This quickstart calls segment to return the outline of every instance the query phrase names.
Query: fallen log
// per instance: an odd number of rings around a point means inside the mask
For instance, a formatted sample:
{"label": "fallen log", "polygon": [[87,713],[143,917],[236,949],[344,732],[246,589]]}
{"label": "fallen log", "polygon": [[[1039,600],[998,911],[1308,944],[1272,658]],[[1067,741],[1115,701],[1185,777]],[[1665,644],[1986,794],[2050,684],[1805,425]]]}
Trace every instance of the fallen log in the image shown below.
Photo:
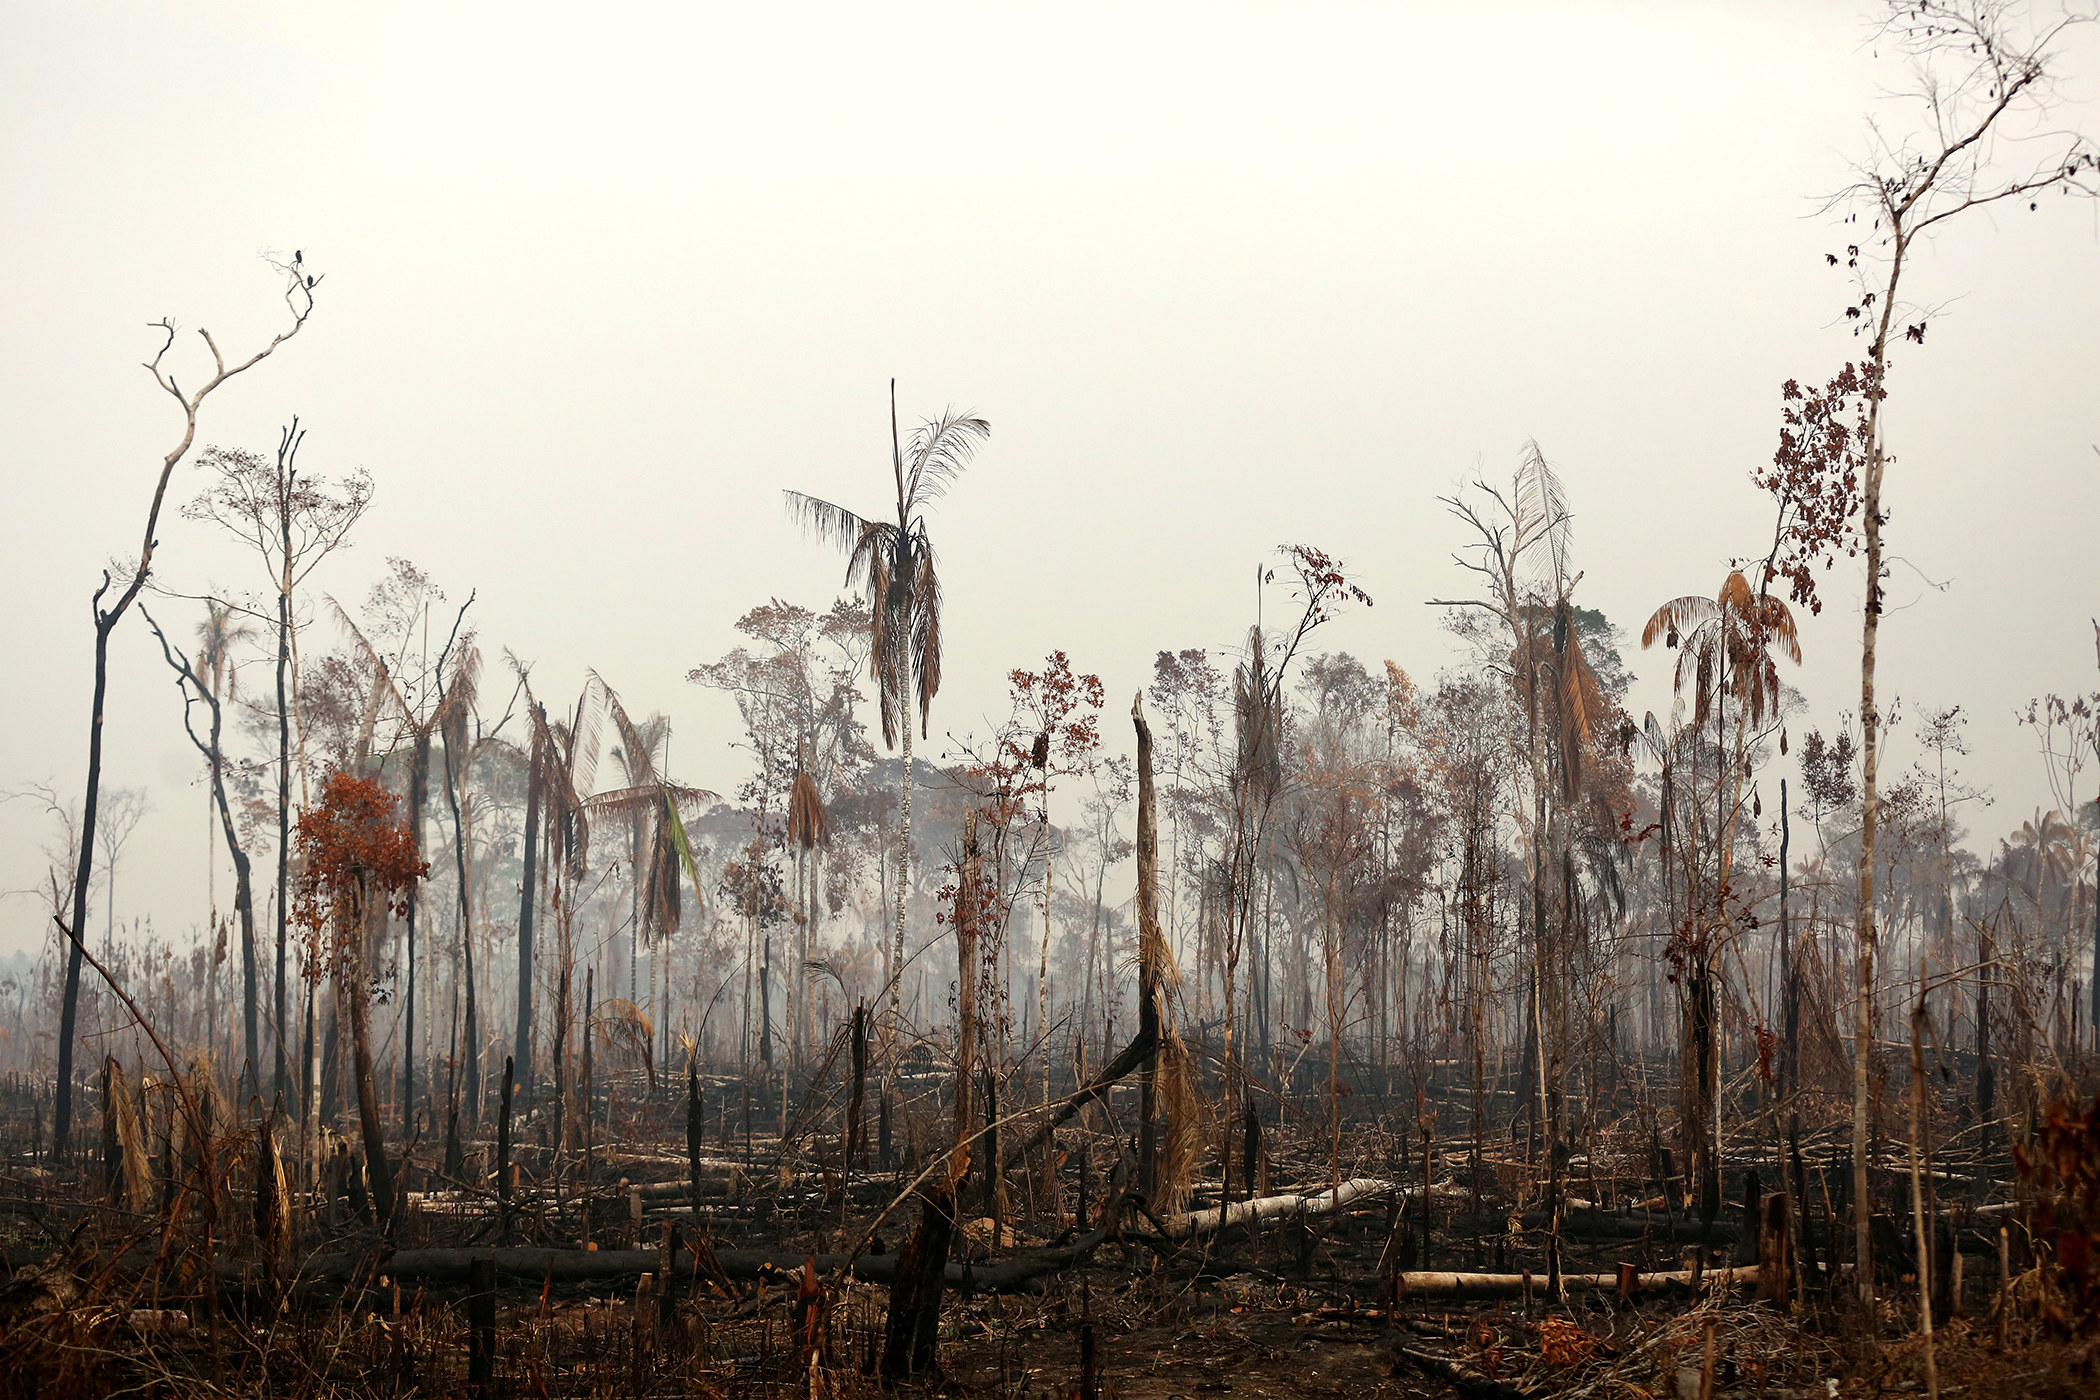
{"label": "fallen log", "polygon": [[[1399,1273],[1399,1296],[1500,1297],[1521,1296],[1528,1285],[1542,1295],[1548,1283],[1544,1274],[1506,1274],[1432,1271]],[[1637,1274],[1635,1288],[1658,1284],[1726,1284],[1755,1283],[1760,1275],[1758,1266],[1746,1266]],[[1621,1276],[1616,1272],[1608,1274],[1562,1274],[1562,1288],[1577,1291],[1620,1290]]]}
{"label": "fallen log", "polygon": [[1353,1178],[1327,1191],[1310,1194],[1285,1194],[1256,1198],[1227,1205],[1172,1215],[1160,1222],[1167,1237],[1177,1239],[1249,1223],[1255,1220],[1332,1215],[1354,1204],[1403,1191],[1397,1183],[1377,1178]]}

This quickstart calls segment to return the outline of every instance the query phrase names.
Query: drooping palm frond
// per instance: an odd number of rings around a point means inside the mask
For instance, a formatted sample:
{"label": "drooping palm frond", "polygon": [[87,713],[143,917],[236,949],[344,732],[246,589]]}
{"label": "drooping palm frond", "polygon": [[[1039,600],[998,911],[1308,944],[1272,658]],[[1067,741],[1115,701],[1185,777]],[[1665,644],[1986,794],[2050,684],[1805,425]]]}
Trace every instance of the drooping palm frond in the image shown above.
{"label": "drooping palm frond", "polygon": [[893,559],[900,534],[896,526],[887,522],[869,522],[850,548],[845,581],[846,586],[860,589],[869,600],[871,609],[877,596],[886,593]]}
{"label": "drooping palm frond", "polygon": [[911,667],[916,683],[922,737],[927,737],[930,722],[930,702],[940,688],[942,668],[941,615],[941,587],[935,570],[931,549],[922,532],[918,540],[914,589],[916,606],[911,642]]}
{"label": "drooping palm frond", "polygon": [[1564,596],[1555,605],[1554,622],[1555,678],[1561,729],[1561,749],[1565,759],[1565,785],[1570,793],[1579,781],[1584,753],[1607,718],[1602,694],[1574,626],[1573,608]]}
{"label": "drooping palm frond", "polygon": [[914,432],[906,458],[907,462],[905,498],[908,512],[944,495],[948,486],[966,469],[972,459],[978,442],[988,439],[990,428],[988,420],[949,409],[937,420],[927,420]]}
{"label": "drooping palm frond", "polygon": [[1248,660],[1235,668],[1233,690],[1235,720],[1236,768],[1241,780],[1257,798],[1274,792],[1280,784],[1280,736],[1277,732],[1276,698],[1266,665],[1266,643],[1259,625],[1249,630]]}
{"label": "drooping palm frond", "polygon": [[433,718],[435,726],[443,736],[448,750],[463,755],[467,747],[468,723],[478,691],[481,657],[473,632],[461,637],[451,663],[444,696]]}
{"label": "drooping palm frond", "polygon": [[592,670],[586,673],[599,688],[620,740],[619,756],[632,787],[654,786],[656,780],[653,753],[660,735],[655,738],[643,734],[628,716],[616,693]]}
{"label": "drooping palm frond", "polygon": [[1642,646],[1649,647],[1659,638],[1663,638],[1668,646],[1675,647],[1684,635],[1716,616],[1718,610],[1713,599],[1695,595],[1687,595],[1669,601],[1655,611],[1643,629]]}
{"label": "drooping palm frond", "polygon": [[588,858],[589,816],[576,791],[573,762],[577,741],[573,724],[560,733],[547,721],[544,706],[536,701],[520,667],[520,679],[525,688],[526,710],[535,735],[532,748],[535,767],[531,779],[540,786],[542,800],[546,806],[547,828],[557,856],[572,879],[581,876]]}
{"label": "drooping palm frond", "polygon": [[652,1093],[656,1086],[656,1072],[653,1059],[653,1022],[647,1013],[626,999],[610,998],[597,1002],[591,1018],[601,1046],[609,1052],[621,1047],[640,1058],[647,1072]]}
{"label": "drooping palm frond", "polygon": [[882,528],[882,522],[872,522],[836,504],[792,490],[784,490],[783,495],[789,515],[801,528],[825,542],[850,554],[855,554],[869,533]]}
{"label": "drooping palm frond", "polygon": [[[403,723],[412,727],[417,724],[417,719],[382,655],[365,636],[347,612],[332,595],[323,595],[340,626],[348,633],[352,641],[383,683],[382,700],[390,700]],[[376,714],[371,718],[376,723]]]}
{"label": "drooping palm frond", "polygon": [[665,808],[664,825],[679,862],[692,883],[696,913],[705,909],[702,880],[678,806],[678,800],[667,786],[664,792]]}
{"label": "drooping palm frond", "polygon": [[870,552],[866,573],[871,616],[869,664],[877,694],[878,710],[885,746],[894,748],[898,741],[898,721],[906,706],[910,671],[908,656],[909,612],[908,590],[894,585],[895,548],[886,546]]}
{"label": "drooping palm frond", "polygon": [[646,859],[643,905],[645,942],[655,939],[667,941],[680,927],[683,910],[679,879],[679,853],[667,821],[660,812],[651,829],[650,846]]}
{"label": "drooping palm frond", "polygon": [[789,799],[787,834],[789,842],[807,852],[819,845],[829,845],[830,820],[815,783],[808,772],[797,770],[792,785]]}
{"label": "drooping palm frond", "polygon": [[1191,1056],[1178,1034],[1170,1030],[1163,1039],[1159,1057],[1158,1088],[1160,1109],[1167,1123],[1160,1145],[1158,1169],[1159,1207],[1168,1214],[1184,1210],[1194,1183],[1204,1142],[1209,1139],[1209,1111],[1197,1089]]}

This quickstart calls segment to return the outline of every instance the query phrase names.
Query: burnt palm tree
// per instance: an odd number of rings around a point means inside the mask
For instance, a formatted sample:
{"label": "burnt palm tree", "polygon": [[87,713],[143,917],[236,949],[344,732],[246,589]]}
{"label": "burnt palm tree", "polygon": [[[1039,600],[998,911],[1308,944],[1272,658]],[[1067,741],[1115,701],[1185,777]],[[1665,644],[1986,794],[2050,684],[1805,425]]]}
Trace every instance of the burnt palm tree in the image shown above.
{"label": "burnt palm tree", "polygon": [[[619,739],[612,752],[624,770],[627,786],[580,799],[593,820],[621,816],[629,825],[632,906],[628,950],[629,1004],[642,1006],[636,972],[640,950],[649,950],[651,978],[646,1004],[657,1014],[660,965],[683,918],[680,873],[692,875],[696,900],[700,889],[679,807],[714,799],[715,793],[670,781],[660,770],[658,754],[669,754],[670,720],[654,713],[637,723],[630,718],[615,692],[593,671],[590,678],[602,694]],[[668,1027],[670,983],[664,976],[659,1026]]]}
{"label": "burnt palm tree", "polygon": [[[1686,1044],[1693,1060],[1684,1077],[1687,1136],[1700,1163],[1701,1215],[1710,1223],[1718,1210],[1720,1157],[1719,1066],[1716,1043],[1722,953],[1734,923],[1727,904],[1733,871],[1734,835],[1741,810],[1750,739],[1769,717],[1777,719],[1781,688],[1773,652],[1777,649],[1798,665],[1802,656],[1791,611],[1782,600],[1752,588],[1741,570],[1731,570],[1715,598],[1688,594],[1665,604],[1650,617],[1641,636],[1644,648],[1659,640],[1680,652],[1674,679],[1676,690],[1693,689],[1695,732],[1712,722],[1718,765],[1714,791],[1716,863],[1708,898],[1695,893],[1696,867],[1687,863],[1687,912],[1680,938],[1689,968],[1688,997],[1691,1025]],[[1732,748],[1726,726],[1729,702],[1733,700],[1738,721]]]}
{"label": "burnt palm tree", "polygon": [[925,420],[906,445],[898,433],[893,379],[891,412],[895,520],[865,518],[838,505],[793,491],[784,492],[789,513],[801,526],[848,553],[847,582],[864,590],[874,616],[871,655],[885,746],[897,748],[901,729],[903,768],[890,988],[890,1020],[893,1035],[900,1019],[900,989],[905,952],[905,911],[910,869],[913,738],[910,710],[917,705],[920,736],[926,736],[931,699],[938,691],[941,673],[940,585],[924,512],[969,465],[977,444],[990,434],[987,420],[948,409],[938,420]]}

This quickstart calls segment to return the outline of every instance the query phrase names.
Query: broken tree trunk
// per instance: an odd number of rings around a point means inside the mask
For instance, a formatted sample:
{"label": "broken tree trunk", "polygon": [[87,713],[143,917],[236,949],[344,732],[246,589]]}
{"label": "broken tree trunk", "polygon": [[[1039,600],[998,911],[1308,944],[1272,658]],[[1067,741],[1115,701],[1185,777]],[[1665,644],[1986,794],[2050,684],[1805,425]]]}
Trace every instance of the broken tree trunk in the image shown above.
{"label": "broken tree trunk", "polygon": [[[1138,779],[1138,807],[1136,840],[1140,1041],[1160,1042],[1159,990],[1165,946],[1158,910],[1157,879],[1158,858],[1151,731],[1143,713],[1141,692],[1133,698],[1132,716],[1136,732]],[[1156,1129],[1158,1056],[1148,1056],[1141,1069],[1138,1132],[1139,1189],[1147,1203],[1159,1203]]]}
{"label": "broken tree trunk", "polygon": [[1790,1255],[1788,1237],[1791,1219],[1791,1205],[1788,1197],[1781,1192],[1764,1197],[1758,1252],[1760,1269],[1759,1296],[1784,1311],[1789,1301]]}
{"label": "broken tree trunk", "polygon": [[1352,1178],[1329,1190],[1308,1195],[1288,1194],[1256,1198],[1219,1207],[1182,1213],[1161,1221],[1169,1238],[1183,1238],[1252,1222],[1256,1220],[1331,1215],[1363,1201],[1376,1199],[1403,1189],[1397,1183],[1377,1178]]}
{"label": "broken tree trunk", "polygon": [[891,1284],[881,1369],[885,1375],[898,1376],[925,1373],[934,1365],[946,1256],[954,1225],[952,1192],[938,1188],[923,1197],[920,1222],[900,1254]]}

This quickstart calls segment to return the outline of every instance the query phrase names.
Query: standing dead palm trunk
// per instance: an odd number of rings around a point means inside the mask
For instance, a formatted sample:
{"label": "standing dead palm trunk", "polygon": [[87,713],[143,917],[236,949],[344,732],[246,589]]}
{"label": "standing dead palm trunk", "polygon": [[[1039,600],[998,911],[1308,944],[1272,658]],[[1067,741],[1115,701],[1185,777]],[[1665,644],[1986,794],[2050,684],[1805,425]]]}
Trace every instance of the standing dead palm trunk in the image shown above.
{"label": "standing dead palm trunk", "polygon": [[927,732],[930,702],[939,689],[941,668],[940,587],[923,511],[968,467],[977,443],[990,435],[988,421],[949,410],[939,419],[922,422],[907,446],[898,433],[893,379],[891,405],[895,520],[869,519],[831,503],[793,491],[784,492],[788,511],[803,527],[848,553],[847,582],[858,583],[868,597],[873,617],[871,654],[885,745],[897,748],[901,729],[903,769],[900,800],[900,842],[897,854],[889,1028],[892,1044],[901,1020],[900,993],[905,957],[905,914],[911,864],[913,732],[910,710],[916,705],[921,736]]}

